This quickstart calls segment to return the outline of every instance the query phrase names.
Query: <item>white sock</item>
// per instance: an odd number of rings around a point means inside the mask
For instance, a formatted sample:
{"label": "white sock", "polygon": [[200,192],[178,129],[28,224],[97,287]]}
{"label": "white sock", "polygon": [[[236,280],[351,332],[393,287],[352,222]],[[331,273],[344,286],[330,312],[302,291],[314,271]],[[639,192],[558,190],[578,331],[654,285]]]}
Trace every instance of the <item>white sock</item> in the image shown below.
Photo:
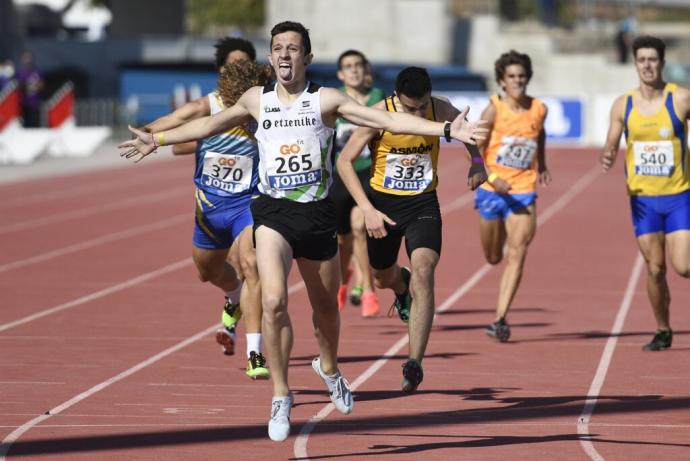
{"label": "white sock", "polygon": [[229,291],[226,292],[226,296],[232,304],[236,304],[239,303],[240,299],[240,293],[243,285],[241,281],[240,282],[237,288],[233,290]]}
{"label": "white sock", "polygon": [[261,333],[246,333],[247,352],[247,356],[249,359],[250,352],[255,351],[253,352],[261,353],[262,347],[261,349],[262,337]]}

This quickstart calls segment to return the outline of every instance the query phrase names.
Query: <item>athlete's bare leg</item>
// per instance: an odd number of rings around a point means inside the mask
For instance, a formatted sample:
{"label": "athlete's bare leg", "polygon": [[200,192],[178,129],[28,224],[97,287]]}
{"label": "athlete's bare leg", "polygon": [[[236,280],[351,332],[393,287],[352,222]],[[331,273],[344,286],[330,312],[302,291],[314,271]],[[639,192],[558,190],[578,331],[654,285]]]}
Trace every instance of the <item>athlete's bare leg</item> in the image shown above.
{"label": "athlete's bare leg", "polygon": [[505,243],[506,237],[505,225],[503,220],[498,219],[494,220],[490,220],[480,217],[480,239],[485,258],[488,263],[494,265],[500,263],[503,257],[503,247]]}
{"label": "athlete's bare leg", "polygon": [[666,234],[666,242],[668,246],[669,259],[676,272],[681,276],[686,278],[690,278],[690,230],[681,230]]}
{"label": "athlete's bare leg", "polygon": [[658,330],[670,330],[670,321],[669,310],[671,299],[666,277],[665,244],[665,237],[663,232],[658,232],[640,235],[637,239],[641,253],[646,262],[647,274],[647,292],[656,321]]}
{"label": "athlete's bare leg", "polygon": [[360,274],[358,281],[362,286],[363,292],[373,291],[373,276],[369,262],[367,248],[366,229],[363,215],[359,207],[354,207],[351,213],[351,222],[353,238],[353,254],[356,265]]}
{"label": "athlete's bare leg", "polygon": [[241,294],[240,304],[245,321],[246,333],[261,333],[262,306],[261,305],[261,289],[258,275],[256,253],[253,247],[252,234],[252,226],[248,225],[239,235],[237,241],[239,249],[239,260],[244,278],[244,283]]}
{"label": "athlete's bare leg", "polygon": [[353,237],[352,232],[348,234],[338,234],[338,241],[339,261],[341,281],[339,282],[343,285],[347,285],[349,280],[349,268],[353,253]]}
{"label": "athlete's bare leg", "polygon": [[288,380],[288,366],[290,354],[293,343],[293,331],[287,308],[287,279],[292,263],[292,249],[286,240],[276,231],[265,226],[260,226],[255,232],[257,265],[259,277],[261,281],[261,296],[263,311],[262,330],[273,381],[274,396],[287,396],[289,391]]}
{"label": "athlete's bare leg", "polygon": [[212,250],[200,248],[193,246],[193,260],[197,268],[199,279],[203,282],[209,282],[220,288],[225,292],[231,291],[237,288],[240,282],[236,270],[227,260],[229,249]]}
{"label": "athlete's bare leg", "polygon": [[409,330],[410,358],[421,362],[424,356],[432,325],[435,311],[434,282],[434,272],[439,259],[439,254],[428,248],[416,248],[411,255],[411,284],[414,288],[408,326]]}
{"label": "athlete's bare leg", "polygon": [[318,342],[321,368],[328,376],[338,372],[337,358],[340,324],[339,312],[337,302],[337,294],[340,278],[339,256],[337,254],[328,261],[316,261],[303,258],[297,258],[297,264],[305,284],[310,303],[313,311],[312,318],[315,336]]}
{"label": "athlete's bare leg", "polygon": [[374,269],[373,273],[374,277],[374,281],[376,288],[382,289],[389,288],[399,295],[403,294],[407,288],[401,274],[400,267],[396,262],[393,265],[385,269]]}
{"label": "athlete's bare leg", "polygon": [[522,276],[527,249],[534,236],[536,228],[536,208],[534,204],[519,212],[510,214],[505,221],[506,232],[507,236],[506,243],[506,265],[500,281],[496,315],[496,321],[505,318],[519,286]]}

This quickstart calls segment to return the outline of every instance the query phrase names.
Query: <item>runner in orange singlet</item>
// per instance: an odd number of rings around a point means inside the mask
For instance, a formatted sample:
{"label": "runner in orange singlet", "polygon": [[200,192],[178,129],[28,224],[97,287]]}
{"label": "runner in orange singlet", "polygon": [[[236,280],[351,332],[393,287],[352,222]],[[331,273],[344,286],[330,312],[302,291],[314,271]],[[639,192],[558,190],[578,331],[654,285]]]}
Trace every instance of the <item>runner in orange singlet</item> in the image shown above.
{"label": "runner in orange singlet", "polygon": [[504,343],[510,338],[510,329],[506,321],[507,313],[520,283],[527,249],[536,231],[536,181],[546,186],[551,179],[545,163],[545,135],[544,124],[547,114],[546,106],[540,101],[526,94],[526,88],[532,75],[531,61],[528,55],[511,50],[500,57],[495,63],[496,80],[506,94],[504,96],[494,95],[480,117],[488,122],[490,136],[480,145],[489,175],[487,181],[477,191],[475,205],[480,214],[480,238],[485,257],[490,264],[498,264],[503,258],[503,247],[507,246],[507,262],[500,282],[495,321],[486,329],[486,333]]}

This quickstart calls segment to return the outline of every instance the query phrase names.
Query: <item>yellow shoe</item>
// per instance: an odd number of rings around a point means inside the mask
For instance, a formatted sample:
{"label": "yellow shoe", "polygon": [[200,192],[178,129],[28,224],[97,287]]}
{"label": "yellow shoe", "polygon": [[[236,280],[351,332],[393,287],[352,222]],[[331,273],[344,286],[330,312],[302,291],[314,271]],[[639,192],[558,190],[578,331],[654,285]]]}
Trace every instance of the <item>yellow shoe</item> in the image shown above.
{"label": "yellow shoe", "polygon": [[270,377],[270,373],[266,365],[266,361],[264,357],[261,353],[257,353],[252,351],[248,360],[246,371],[247,376],[255,380],[258,379],[267,379]]}
{"label": "yellow shoe", "polygon": [[221,320],[224,327],[230,329],[234,328],[237,323],[242,317],[242,312],[239,303],[233,305],[227,297],[224,304],[223,309]]}

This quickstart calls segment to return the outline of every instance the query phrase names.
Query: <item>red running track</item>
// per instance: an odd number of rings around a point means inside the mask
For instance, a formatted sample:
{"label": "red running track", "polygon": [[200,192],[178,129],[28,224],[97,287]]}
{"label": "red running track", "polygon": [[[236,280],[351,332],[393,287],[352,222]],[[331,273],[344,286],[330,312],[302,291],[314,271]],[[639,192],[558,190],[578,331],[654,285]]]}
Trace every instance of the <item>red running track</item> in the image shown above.
{"label": "red running track", "polygon": [[[690,291],[687,281],[670,273],[675,347],[662,353],[643,353],[639,347],[650,339],[654,324],[639,269],[620,166],[606,176],[599,172],[594,151],[553,149],[548,152],[554,183],[539,193],[539,229],[529,253],[523,282],[510,315],[514,333],[509,344],[499,344],[484,335],[483,328],[492,320],[501,266],[490,268],[483,260],[479,246],[478,218],[465,185],[467,166],[459,149],[445,147],[441,162],[439,195],[444,215],[444,247],[436,278],[437,316],[425,362],[425,382],[411,397],[400,393],[401,365],[407,350],[404,325],[394,318],[362,319],[353,307],[342,312],[340,367],[355,388],[356,408],[350,416],[332,413],[322,384],[309,367],[316,350],[306,296],[297,275],[291,274],[290,312],[297,332],[289,376],[296,395],[292,436],[284,443],[272,443],[265,434],[271,393],[270,383],[249,381],[244,374],[244,355],[222,356],[211,335],[220,314],[221,293],[197,282],[190,256],[193,211],[191,159],[176,159],[1,186],[0,255],[0,456],[11,460],[370,459],[396,460],[439,459],[686,459],[690,442],[690,312]],[[384,307],[392,301],[390,293],[379,293]]]}

